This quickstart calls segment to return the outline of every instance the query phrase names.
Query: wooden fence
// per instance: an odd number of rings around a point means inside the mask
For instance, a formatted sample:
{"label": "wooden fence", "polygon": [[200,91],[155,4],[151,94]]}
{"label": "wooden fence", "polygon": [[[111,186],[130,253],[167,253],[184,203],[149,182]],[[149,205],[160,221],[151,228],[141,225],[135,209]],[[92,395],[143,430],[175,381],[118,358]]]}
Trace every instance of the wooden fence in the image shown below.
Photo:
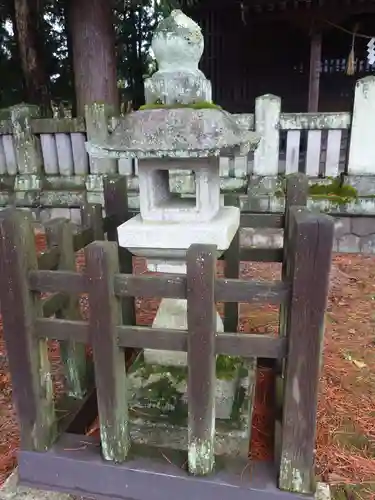
{"label": "wooden fence", "polygon": [[[109,106],[96,104],[86,111],[86,117],[71,119],[40,119],[38,107],[24,105],[16,106],[8,111],[9,117],[0,121],[0,207],[14,202],[20,206],[39,207],[79,207],[84,201],[103,204],[103,176],[127,175],[129,191],[137,192],[137,165],[131,160],[100,160],[90,161],[85,149],[85,140],[89,139],[104,140],[121,117],[115,117]],[[351,176],[375,174],[375,145],[373,139],[375,132],[375,76],[369,76],[357,82],[353,114],[345,113],[290,114],[281,112],[282,103],[279,97],[269,95],[261,96],[255,102],[255,115],[238,115],[238,120],[261,135],[260,145],[252,158],[221,158],[222,187],[226,191],[246,191],[249,183],[248,175],[255,177],[269,177],[303,171],[310,177],[335,177],[343,172]],[[184,193],[194,192],[194,179],[185,172],[171,176],[172,189]]]}
{"label": "wooden fence", "polygon": [[[11,208],[0,213],[0,295],[4,332],[13,383],[13,394],[21,426],[21,451],[19,457],[19,474],[21,482],[26,485],[71,492],[88,497],[100,496],[139,500],[158,500],[175,497],[185,500],[196,497],[244,500],[276,497],[307,498],[299,494],[312,494],[315,488],[314,458],[317,395],[334,223],[330,217],[310,212],[306,207],[306,178],[296,176],[289,180],[286,215],[242,213],[241,226],[285,228],[286,237],[283,250],[270,252],[261,259],[283,261],[282,281],[268,282],[239,280],[239,260],[254,260],[260,251],[252,248],[240,256],[238,233],[225,256],[225,279],[216,278],[216,248],[209,245],[192,245],[187,253],[187,275],[132,275],[130,254],[112,241],[116,236],[115,228],[128,217],[126,210],[126,189],[123,181],[107,182],[105,188],[107,218],[103,220],[100,207],[83,206],[84,227],[74,235],[68,221],[51,221],[46,229],[50,249],[38,257],[33,232],[28,215]],[[282,390],[280,436],[275,451],[276,465],[230,457],[214,457],[215,426],[214,397],[216,354],[249,358],[268,358],[276,362],[274,369],[281,374]],[[140,349],[146,348],[188,351],[188,450],[173,453],[173,461],[166,460],[168,442],[160,450],[138,445],[129,436],[129,414],[126,388],[127,374],[123,352],[125,348]],[[135,326],[134,297],[179,298],[188,300],[188,330],[164,330]],[[238,333],[238,302],[281,304],[279,336]],[[57,417],[47,353],[47,339],[59,340],[70,394],[69,411],[63,419]],[[83,428],[96,416],[88,413],[86,396],[91,388],[90,366],[83,344],[92,346],[100,429],[100,443],[85,435]],[[225,302],[225,333],[216,333],[216,301]],[[77,301],[80,294],[87,294],[90,308],[88,321],[80,320]],[[74,252],[84,247],[86,265],[82,273],[75,270]]]}

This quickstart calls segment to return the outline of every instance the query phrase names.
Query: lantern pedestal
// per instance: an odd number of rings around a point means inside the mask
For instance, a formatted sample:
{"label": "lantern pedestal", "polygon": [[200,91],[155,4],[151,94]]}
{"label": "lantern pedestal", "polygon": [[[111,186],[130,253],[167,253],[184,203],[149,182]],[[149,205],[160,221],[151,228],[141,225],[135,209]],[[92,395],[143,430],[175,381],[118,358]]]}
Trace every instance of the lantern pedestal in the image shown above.
{"label": "lantern pedestal", "polygon": [[[187,366],[173,366],[147,362],[141,353],[128,371],[130,430],[132,439],[137,442],[163,447],[186,450],[188,437],[187,426],[188,409],[187,400]],[[252,398],[255,382],[252,376],[256,369],[255,360],[244,363],[241,359],[218,355],[216,369],[215,414],[215,455],[240,455],[247,458],[249,447],[252,405]],[[199,370],[199,366],[190,368]]]}
{"label": "lantern pedestal", "polygon": [[[128,375],[131,413],[137,423],[134,438],[139,440],[141,435],[147,436],[147,442],[160,446],[169,446],[184,450],[187,445],[187,353],[164,350],[145,349],[131,368]],[[186,252],[192,243],[216,244],[218,257],[228,248],[239,226],[240,210],[236,207],[219,207],[215,216],[209,221],[200,220],[199,211],[195,216],[195,220],[185,221],[178,220],[178,212],[175,205],[170,207],[167,202],[157,215],[157,220],[145,220],[141,213],[123,224],[118,229],[119,245],[126,247],[136,256],[146,258],[148,271],[172,274],[186,274]],[[215,403],[216,423],[216,454],[228,454],[230,449],[246,456],[248,451],[251,403],[251,394],[255,383],[252,379],[254,368],[253,362],[227,356],[219,355],[217,359],[217,371]],[[164,298],[161,302],[154,320],[152,326],[159,329],[188,329],[187,320],[187,300]],[[223,322],[217,313],[217,332],[224,332]]]}
{"label": "lantern pedestal", "polygon": [[[236,207],[221,207],[213,218],[207,222],[202,222],[196,214],[196,220],[189,222],[177,222],[176,210],[164,213],[161,211],[162,221],[145,221],[140,214],[118,227],[118,238],[120,246],[127,247],[135,256],[147,258],[147,266],[150,271],[177,274],[186,274],[186,264],[184,260],[188,249],[193,243],[212,244],[218,247],[218,257],[228,248],[239,226],[240,210]],[[153,327],[158,328],[180,329],[187,330],[187,310],[186,299],[162,299],[159,309],[153,323]],[[145,349],[145,361],[166,366],[179,366],[187,364],[187,354],[174,351],[165,351],[150,349]],[[224,331],[222,319],[217,314],[217,332]],[[167,219],[171,212],[173,221]]]}

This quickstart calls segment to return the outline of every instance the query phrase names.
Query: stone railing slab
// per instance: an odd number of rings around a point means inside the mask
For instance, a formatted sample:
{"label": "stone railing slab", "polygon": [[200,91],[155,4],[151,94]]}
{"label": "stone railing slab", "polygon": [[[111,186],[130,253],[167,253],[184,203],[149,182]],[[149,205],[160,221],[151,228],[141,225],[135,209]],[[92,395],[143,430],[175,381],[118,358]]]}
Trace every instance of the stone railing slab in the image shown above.
{"label": "stone railing slab", "polygon": [[[335,214],[335,235],[333,247],[333,252],[352,253],[375,254],[375,217],[359,216],[354,216],[341,217]],[[283,244],[283,230],[266,228],[260,229],[245,228],[241,230],[241,244],[243,247],[260,248],[282,248]]]}

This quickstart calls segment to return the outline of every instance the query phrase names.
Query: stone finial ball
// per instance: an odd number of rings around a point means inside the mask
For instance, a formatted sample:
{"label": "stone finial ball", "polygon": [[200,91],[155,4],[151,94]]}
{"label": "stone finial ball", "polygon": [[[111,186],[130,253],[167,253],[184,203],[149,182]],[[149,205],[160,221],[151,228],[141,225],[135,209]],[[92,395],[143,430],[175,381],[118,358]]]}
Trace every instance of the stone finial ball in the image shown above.
{"label": "stone finial ball", "polygon": [[198,64],[203,53],[204,45],[204,39],[199,25],[186,15],[180,10],[173,10],[170,16],[160,22],[154,33],[151,46],[158,64],[159,71],[178,71],[189,70],[196,71],[198,68]]}

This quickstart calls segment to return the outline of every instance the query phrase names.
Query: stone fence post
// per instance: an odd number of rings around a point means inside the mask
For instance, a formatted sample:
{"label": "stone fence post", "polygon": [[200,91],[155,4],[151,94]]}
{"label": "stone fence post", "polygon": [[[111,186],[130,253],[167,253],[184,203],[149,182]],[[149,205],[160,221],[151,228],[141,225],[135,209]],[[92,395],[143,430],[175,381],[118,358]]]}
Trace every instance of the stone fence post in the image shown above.
{"label": "stone fence post", "polygon": [[[13,137],[15,154],[17,165],[17,173],[15,181],[14,188],[18,200],[21,200],[27,196],[29,204],[37,200],[42,189],[43,165],[43,160],[40,140],[37,136],[33,134],[31,127],[31,120],[40,117],[40,111],[38,105],[20,104],[9,108],[9,115]],[[33,199],[29,199],[31,195]]]}
{"label": "stone fence post", "polygon": [[279,124],[281,108],[281,98],[274,95],[268,94],[256,98],[255,109],[255,130],[261,137],[258,147],[254,153],[254,163],[253,174],[256,176],[277,176],[278,172],[279,154]]}
{"label": "stone fence post", "polygon": [[371,75],[357,81],[355,88],[355,94],[351,128],[349,152],[348,171],[348,175],[375,175],[375,76]]}
{"label": "stone fence post", "polygon": [[[110,119],[115,115],[114,107],[103,103],[93,103],[85,106],[85,116],[87,137],[87,141],[95,143],[105,143],[109,134]],[[87,195],[87,199],[89,203],[99,203],[104,206],[104,191],[103,176],[116,176],[118,173],[118,160],[108,158],[102,159],[94,158],[90,158],[90,173],[87,177],[86,183]]]}

